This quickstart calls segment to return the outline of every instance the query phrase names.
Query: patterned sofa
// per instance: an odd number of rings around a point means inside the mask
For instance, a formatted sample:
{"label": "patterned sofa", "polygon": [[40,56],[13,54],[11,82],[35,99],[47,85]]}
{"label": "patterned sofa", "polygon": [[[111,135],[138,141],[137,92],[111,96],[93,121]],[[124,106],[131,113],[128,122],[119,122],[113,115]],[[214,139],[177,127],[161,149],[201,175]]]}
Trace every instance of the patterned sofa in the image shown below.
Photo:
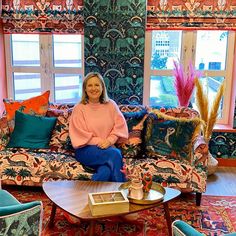
{"label": "patterned sofa", "polygon": [[[148,172],[152,174],[153,180],[160,183],[164,186],[168,186],[180,189],[183,192],[196,192],[197,205],[200,205],[201,197],[201,193],[205,191],[206,187],[207,171],[207,161],[208,147],[199,133],[200,122],[198,118],[198,113],[190,108],[157,108],[153,109],[140,105],[119,105],[120,109],[126,118],[129,130],[129,140],[125,142],[121,141],[117,146],[121,149],[124,156],[125,167],[128,172],[135,166],[143,172]],[[68,123],[73,107],[72,105],[58,104],[51,104],[47,111],[46,116],[51,117],[57,117],[57,121],[51,137],[50,148],[46,149],[6,148],[10,135],[5,114],[0,118],[0,176],[3,185],[18,185],[41,186],[43,182],[52,179],[68,179],[89,180],[92,174],[92,170],[82,165],[74,159],[74,151],[71,145],[68,133]]]}

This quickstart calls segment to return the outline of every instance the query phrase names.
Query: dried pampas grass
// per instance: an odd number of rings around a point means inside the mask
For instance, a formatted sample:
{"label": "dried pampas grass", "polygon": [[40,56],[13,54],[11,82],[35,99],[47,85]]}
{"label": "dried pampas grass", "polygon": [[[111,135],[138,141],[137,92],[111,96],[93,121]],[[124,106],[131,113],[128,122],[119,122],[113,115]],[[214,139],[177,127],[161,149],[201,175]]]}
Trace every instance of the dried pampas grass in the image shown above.
{"label": "dried pampas grass", "polygon": [[215,99],[211,108],[210,113],[209,112],[209,103],[208,99],[207,94],[204,93],[203,88],[198,78],[195,78],[196,94],[196,102],[201,118],[205,123],[206,124],[203,128],[203,135],[205,139],[205,140],[209,140],[211,136],[215,123],[216,123],[220,102],[223,96],[225,88],[225,82],[222,83],[219,88],[216,95]]}
{"label": "dried pampas grass", "polygon": [[206,127],[205,138],[207,141],[210,138],[213,130],[214,124],[216,123],[218,112],[219,107],[221,99],[223,96],[225,88],[225,80],[220,86],[218,90],[214,101],[209,115]]}
{"label": "dried pampas grass", "polygon": [[204,93],[202,85],[197,77],[195,78],[196,94],[196,102],[200,115],[201,119],[205,122],[205,125],[203,127],[203,134],[205,134],[206,130],[206,126],[208,119],[208,98],[206,94]]}

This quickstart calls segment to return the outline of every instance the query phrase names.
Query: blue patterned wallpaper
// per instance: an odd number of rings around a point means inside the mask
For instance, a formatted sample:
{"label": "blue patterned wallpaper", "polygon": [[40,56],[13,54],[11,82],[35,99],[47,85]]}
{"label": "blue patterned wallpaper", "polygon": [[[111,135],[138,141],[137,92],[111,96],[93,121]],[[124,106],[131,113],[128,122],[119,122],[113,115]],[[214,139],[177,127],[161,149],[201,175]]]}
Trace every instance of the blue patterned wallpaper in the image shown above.
{"label": "blue patterned wallpaper", "polygon": [[230,158],[236,159],[236,132],[213,132],[212,137],[209,144],[209,148],[211,153],[214,157],[227,159]]}
{"label": "blue patterned wallpaper", "polygon": [[84,0],[84,14],[85,28],[84,33],[85,55],[85,74],[91,71],[96,71],[101,73],[104,78],[108,92],[109,97],[113,99],[119,104],[142,104],[143,94],[144,53],[145,29],[145,22],[146,18],[145,14],[146,10],[146,0],[127,0],[123,1],[109,0]]}

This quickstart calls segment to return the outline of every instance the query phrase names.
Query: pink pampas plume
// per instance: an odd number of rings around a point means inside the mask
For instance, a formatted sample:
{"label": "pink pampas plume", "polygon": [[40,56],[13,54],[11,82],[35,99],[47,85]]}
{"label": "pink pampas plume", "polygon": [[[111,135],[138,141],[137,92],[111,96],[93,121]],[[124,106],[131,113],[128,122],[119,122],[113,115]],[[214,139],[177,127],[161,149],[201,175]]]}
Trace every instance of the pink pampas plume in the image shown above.
{"label": "pink pampas plume", "polygon": [[193,67],[192,63],[190,62],[187,73],[184,72],[183,65],[175,61],[174,62],[174,68],[173,73],[174,71],[175,80],[174,85],[176,90],[176,94],[178,98],[179,104],[181,106],[188,107],[190,101],[195,85],[194,81],[197,76],[198,78],[201,74],[200,72],[196,71]]}

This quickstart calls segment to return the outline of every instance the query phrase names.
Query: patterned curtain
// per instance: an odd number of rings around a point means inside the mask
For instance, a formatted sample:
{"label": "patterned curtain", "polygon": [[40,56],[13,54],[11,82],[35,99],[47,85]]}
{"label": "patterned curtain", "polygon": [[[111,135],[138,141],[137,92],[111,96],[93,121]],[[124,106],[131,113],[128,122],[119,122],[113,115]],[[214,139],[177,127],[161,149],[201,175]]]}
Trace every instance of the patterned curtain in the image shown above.
{"label": "patterned curtain", "polygon": [[83,9],[83,0],[2,0],[2,16],[4,33],[37,33],[41,32],[60,33],[83,33],[83,17],[82,13]]}
{"label": "patterned curtain", "polygon": [[147,0],[147,30],[162,29],[207,29],[207,30],[211,29],[216,30],[216,29],[227,30],[236,30],[236,0],[170,0]]}

